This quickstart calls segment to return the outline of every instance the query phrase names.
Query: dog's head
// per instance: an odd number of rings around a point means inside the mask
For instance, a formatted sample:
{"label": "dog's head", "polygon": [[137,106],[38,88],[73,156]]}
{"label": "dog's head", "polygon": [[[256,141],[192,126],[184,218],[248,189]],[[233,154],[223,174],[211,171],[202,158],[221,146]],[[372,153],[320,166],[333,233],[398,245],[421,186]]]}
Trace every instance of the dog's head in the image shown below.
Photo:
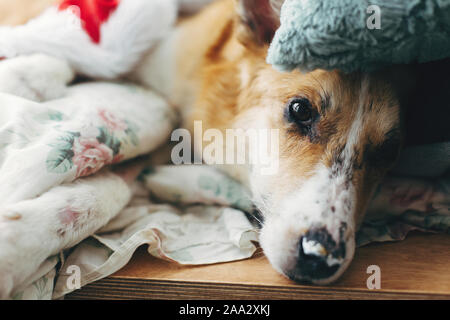
{"label": "dog's head", "polygon": [[362,219],[369,200],[376,186],[396,159],[400,146],[399,108],[388,87],[378,78],[368,75],[344,75],[337,72],[316,71],[305,75],[295,73],[275,75],[272,71],[262,72],[255,78],[252,90],[253,99],[244,102],[250,106],[244,116],[260,126],[279,129],[279,169],[277,174],[265,175],[254,169],[251,175],[251,188],[264,218],[260,241],[267,256],[276,269],[295,280],[307,280],[317,283],[327,283],[336,279],[345,269],[353,257],[355,242],[355,232]]}
{"label": "dog's head", "polygon": [[261,127],[279,129],[279,172],[274,175],[264,175],[253,168],[250,180],[251,188],[264,219],[260,237],[261,246],[275,269],[292,279],[320,284],[330,283],[341,275],[352,260],[355,248],[355,231],[362,220],[366,208],[375,188],[388,169],[395,163],[400,147],[399,106],[391,88],[381,74],[344,74],[340,72],[318,70],[305,74],[298,71],[287,73],[278,72],[264,62],[268,43],[279,25],[277,11],[282,1],[259,0],[237,0],[238,8],[237,36],[246,49],[239,64],[240,94],[237,102],[239,113],[238,120],[242,127]]}

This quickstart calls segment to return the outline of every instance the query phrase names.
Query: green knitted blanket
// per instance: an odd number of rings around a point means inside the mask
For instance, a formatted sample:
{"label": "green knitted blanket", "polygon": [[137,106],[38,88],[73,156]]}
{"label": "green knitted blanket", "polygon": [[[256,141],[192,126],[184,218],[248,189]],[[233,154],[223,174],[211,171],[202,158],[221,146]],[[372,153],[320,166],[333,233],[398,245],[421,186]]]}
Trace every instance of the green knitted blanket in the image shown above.
{"label": "green knitted blanket", "polygon": [[418,62],[425,62],[450,57],[450,0],[302,0],[286,0],[281,11],[281,26],[277,31],[270,48],[267,61],[279,70],[290,70],[297,68],[307,71],[318,68],[327,69],[340,69],[347,72],[358,70],[369,71],[385,65]]}

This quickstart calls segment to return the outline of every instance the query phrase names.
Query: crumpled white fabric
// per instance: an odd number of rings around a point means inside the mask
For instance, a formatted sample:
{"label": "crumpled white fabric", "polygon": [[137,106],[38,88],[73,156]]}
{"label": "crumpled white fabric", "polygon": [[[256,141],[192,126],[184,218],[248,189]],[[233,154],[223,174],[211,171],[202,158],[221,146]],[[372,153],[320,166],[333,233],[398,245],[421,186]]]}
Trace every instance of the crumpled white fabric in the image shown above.
{"label": "crumpled white fabric", "polygon": [[[82,286],[110,275],[124,266],[131,258],[136,249],[141,245],[148,244],[148,252],[154,256],[176,263],[192,265],[233,261],[251,257],[256,250],[257,228],[249,222],[244,212],[252,209],[248,191],[229,177],[211,167],[205,166],[158,166],[143,171],[138,180],[129,187],[133,197],[126,207],[106,225],[100,229],[93,235],[70,250],[48,258],[26,284],[16,289],[11,298],[18,299],[57,299],[74,290],[72,283],[73,273],[69,272],[72,265],[80,269],[80,285]],[[182,181],[189,181],[188,186]]]}

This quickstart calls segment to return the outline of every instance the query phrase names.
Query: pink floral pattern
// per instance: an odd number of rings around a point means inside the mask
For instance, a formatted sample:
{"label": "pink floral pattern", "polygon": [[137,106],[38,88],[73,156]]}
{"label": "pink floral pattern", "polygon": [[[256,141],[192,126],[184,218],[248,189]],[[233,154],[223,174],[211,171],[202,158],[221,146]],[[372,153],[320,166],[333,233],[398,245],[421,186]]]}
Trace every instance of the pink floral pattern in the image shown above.
{"label": "pink floral pattern", "polygon": [[138,145],[139,141],[136,133],[139,129],[134,125],[126,120],[121,119],[111,112],[104,109],[99,109],[97,115],[102,125],[98,126],[88,126],[79,132],[66,132],[58,138],[56,142],[49,146],[53,147],[47,158],[47,171],[54,173],[64,173],[75,168],[77,178],[91,175],[98,171],[106,165],[113,164],[120,162],[125,158],[121,151],[122,147],[126,144]]}
{"label": "pink floral pattern", "polygon": [[105,109],[100,109],[99,112],[99,116],[104,122],[109,130],[114,131],[124,131],[127,129],[127,125],[125,121],[122,120],[117,118],[114,114],[109,111]]}
{"label": "pink floral pattern", "polygon": [[113,162],[113,153],[111,149],[104,144],[99,142],[96,138],[85,138],[81,137],[77,142],[74,148],[74,156],[72,160],[74,164],[77,168],[77,177],[81,177],[90,175],[100,170],[104,166]]}

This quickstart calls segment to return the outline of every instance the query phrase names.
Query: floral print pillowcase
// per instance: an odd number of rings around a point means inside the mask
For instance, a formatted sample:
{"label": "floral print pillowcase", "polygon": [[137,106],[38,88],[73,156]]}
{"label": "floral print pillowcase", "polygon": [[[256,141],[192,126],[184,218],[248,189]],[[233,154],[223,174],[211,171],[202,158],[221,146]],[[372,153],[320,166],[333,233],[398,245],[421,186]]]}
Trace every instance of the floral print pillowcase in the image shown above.
{"label": "floral print pillowcase", "polygon": [[150,152],[168,140],[171,131],[176,121],[176,116],[165,100],[153,93],[131,85],[107,83],[91,83],[70,87],[65,97],[41,103],[20,99],[14,96],[0,96],[0,102],[13,111],[0,119],[0,202],[15,202],[34,197],[59,184],[71,182],[78,178],[94,174],[106,165],[115,164]]}

